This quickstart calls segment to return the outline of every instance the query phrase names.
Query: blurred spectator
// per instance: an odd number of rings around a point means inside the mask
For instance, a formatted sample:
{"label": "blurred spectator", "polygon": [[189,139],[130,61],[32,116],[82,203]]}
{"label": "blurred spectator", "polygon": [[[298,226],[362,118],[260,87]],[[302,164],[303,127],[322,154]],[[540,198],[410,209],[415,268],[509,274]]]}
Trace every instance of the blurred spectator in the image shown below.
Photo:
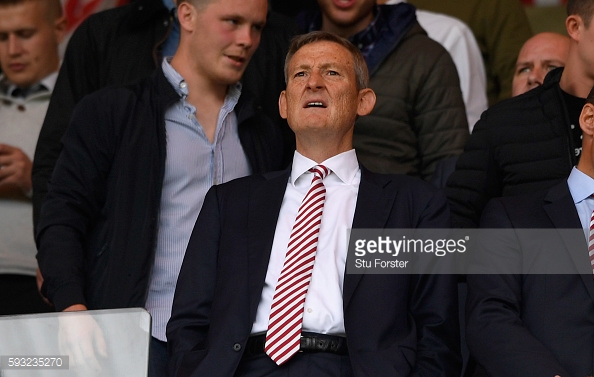
{"label": "blurred spectator", "polygon": [[566,178],[580,158],[582,147],[582,134],[579,124],[579,117],[587,95],[594,84],[594,28],[591,23],[594,7],[594,0],[569,0],[567,4],[567,18],[566,25],[570,43],[565,67],[552,70],[546,77],[543,84],[524,94],[499,103],[485,111],[476,125],[448,183],[447,191],[454,225],[465,227],[477,227],[484,206],[492,198],[533,192],[545,189]]}
{"label": "blurred spectator", "polygon": [[487,78],[487,94],[490,106],[503,99],[511,97],[511,85],[513,77],[516,59],[523,43],[533,35],[522,2],[515,0],[409,0],[416,8],[450,15],[459,19],[468,25],[473,32],[480,47],[486,68]]}
{"label": "blurred spectator", "polygon": [[64,36],[66,23],[59,0],[0,0],[0,64],[3,73],[0,77],[0,212],[0,301],[0,314],[21,314],[48,311],[50,307],[43,303],[37,289],[35,276],[37,265],[35,258],[36,251],[31,220],[31,161],[38,136],[54,85],[59,67],[58,45]]}
{"label": "blurred spectator", "polygon": [[557,33],[543,32],[536,35],[526,41],[519,53],[516,65],[512,86],[512,95],[515,96],[526,92],[533,88],[542,84],[547,73],[556,68],[564,66],[566,61],[570,42],[568,37]]}
{"label": "blurred spectator", "polygon": [[[53,96],[37,144],[33,169],[33,190],[34,224],[37,224],[40,209],[47,192],[47,184],[62,147],[60,141],[68,125],[75,104],[84,96],[106,86],[131,83],[152,73],[163,57],[173,55],[179,39],[179,28],[173,12],[174,4],[172,0],[136,0],[130,4],[92,15],[82,23],[70,40],[58,78]],[[244,89],[253,93],[259,105],[270,118],[276,120],[286,133],[287,142],[295,138],[278,114],[278,96],[285,86],[283,70],[284,60],[291,36],[295,34],[295,26],[291,19],[271,12],[263,32],[260,46],[253,57],[243,77]]]}
{"label": "blurred spectator", "polygon": [[[488,108],[485,66],[482,59],[481,52],[472,32],[467,25],[455,18],[445,15],[417,9],[416,14],[418,22],[426,31],[430,38],[440,43],[450,54],[456,66],[465,105],[468,123],[470,131],[478,120],[482,112]],[[378,0],[380,4],[396,4],[407,0]]]}
{"label": "blurred spectator", "polygon": [[302,13],[298,21],[303,32],[318,30],[332,32],[348,39],[363,52],[370,72],[370,86],[377,94],[377,103],[370,115],[357,119],[354,132],[354,146],[361,163],[374,172],[410,174],[430,181],[440,160],[461,154],[468,135],[468,125],[457,72],[451,57],[441,45],[428,37],[416,20],[415,8],[409,4],[377,5],[375,0],[355,0],[345,5],[331,0],[318,0],[321,11]]}

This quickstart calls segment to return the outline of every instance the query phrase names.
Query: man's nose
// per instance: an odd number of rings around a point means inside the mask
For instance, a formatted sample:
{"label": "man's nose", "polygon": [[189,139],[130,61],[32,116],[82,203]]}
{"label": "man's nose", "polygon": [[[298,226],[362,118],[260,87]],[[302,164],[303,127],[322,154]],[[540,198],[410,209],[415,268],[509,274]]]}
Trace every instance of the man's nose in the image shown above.
{"label": "man's nose", "polygon": [[242,46],[247,49],[248,49],[255,43],[259,40],[255,33],[252,29],[252,27],[248,25],[244,25],[244,26],[240,28],[237,31],[236,39],[236,43]]}
{"label": "man's nose", "polygon": [[307,84],[310,89],[319,89],[323,87],[323,80],[321,75],[319,72],[313,71],[308,77],[308,79]]}
{"label": "man's nose", "polygon": [[21,54],[22,50],[22,46],[20,38],[13,34],[9,34],[8,39],[8,51],[9,55],[13,55],[12,56]]}
{"label": "man's nose", "polygon": [[528,83],[530,87],[535,87],[541,85],[542,85],[543,81],[544,81],[544,77],[546,74],[544,70],[538,67],[535,67],[530,73],[528,77]]}

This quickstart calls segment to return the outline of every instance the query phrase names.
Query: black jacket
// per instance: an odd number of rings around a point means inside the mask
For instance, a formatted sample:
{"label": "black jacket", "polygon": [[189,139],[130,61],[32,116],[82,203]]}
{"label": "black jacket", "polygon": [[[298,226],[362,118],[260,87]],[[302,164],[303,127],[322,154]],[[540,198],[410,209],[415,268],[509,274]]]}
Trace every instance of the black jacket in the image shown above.
{"label": "black jacket", "polygon": [[[89,309],[143,306],[148,288],[149,279],[154,257],[161,192],[165,167],[166,144],[164,115],[167,107],[179,98],[159,68],[154,74],[138,83],[125,87],[103,89],[84,98],[76,107],[71,124],[64,137],[64,147],[49,185],[48,197],[42,208],[36,239],[39,251],[37,260],[45,280],[41,291],[60,310],[76,303],[84,303]],[[248,93],[244,91],[235,109],[238,120],[239,137],[254,174],[282,168],[289,164],[281,130],[250,102]]]}
{"label": "black jacket", "polygon": [[563,69],[558,69],[548,74],[543,85],[524,94],[496,104],[484,112],[474,128],[463,153],[459,158],[456,169],[449,178],[446,191],[450,204],[453,226],[474,227],[478,225],[481,213],[490,198],[527,193],[543,190],[568,177],[572,167],[578,163],[574,153],[574,142],[571,134],[569,117],[559,84]]}
{"label": "black jacket", "polygon": [[[129,4],[92,15],[79,26],[69,42],[42,129],[40,133],[33,164],[33,191],[34,225],[38,222],[39,212],[47,191],[47,184],[62,147],[61,139],[68,126],[75,105],[86,95],[106,86],[130,84],[149,75],[161,64],[160,46],[166,39],[173,20],[161,0],[137,0]],[[287,142],[294,142],[294,137],[285,122],[281,120],[278,109],[278,96],[285,86],[283,69],[284,61],[290,38],[297,32],[291,20],[270,12],[259,46],[245,72],[242,80],[245,88],[254,94],[254,100],[283,130]]]}

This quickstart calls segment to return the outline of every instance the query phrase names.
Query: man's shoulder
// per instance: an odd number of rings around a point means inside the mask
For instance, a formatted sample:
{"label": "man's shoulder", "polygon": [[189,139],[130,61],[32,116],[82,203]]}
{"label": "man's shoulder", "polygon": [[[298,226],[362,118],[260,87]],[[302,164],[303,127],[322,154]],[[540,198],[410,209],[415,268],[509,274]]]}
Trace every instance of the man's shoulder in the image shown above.
{"label": "man's shoulder", "polygon": [[402,194],[410,195],[416,197],[427,196],[427,197],[436,195],[440,196],[444,195],[442,190],[418,177],[406,175],[407,174],[385,174],[372,172],[363,166],[361,166],[362,174],[362,182],[369,184],[375,185],[384,190],[390,191],[395,193],[398,192]]}
{"label": "man's shoulder", "polygon": [[548,85],[542,85],[518,96],[503,100],[493,105],[483,113],[481,117],[484,121],[479,123],[475,129],[480,130],[479,124],[482,123],[494,130],[503,131],[510,128],[523,127],[528,127],[532,128],[540,126],[542,122],[547,122],[551,119],[556,118],[563,115],[562,105],[562,100],[558,92],[558,83],[551,83]]}
{"label": "man's shoulder", "polygon": [[84,103],[88,106],[92,106],[99,103],[119,107],[127,107],[133,102],[146,102],[148,107],[152,104],[160,104],[159,99],[165,99],[169,97],[175,96],[175,91],[167,81],[163,75],[161,70],[157,70],[152,74],[133,83],[124,85],[112,85],[101,88],[84,97],[80,102]]}
{"label": "man's shoulder", "polygon": [[286,183],[289,177],[291,170],[289,169],[270,171],[271,172],[253,174],[235,179],[229,181],[215,186],[217,191],[225,192],[246,191],[253,188],[258,189],[264,188],[268,185],[273,184],[277,184],[281,181]]}
{"label": "man's shoulder", "polygon": [[564,179],[550,187],[536,189],[532,191],[515,195],[499,197],[491,199],[483,212],[483,218],[495,218],[499,216],[505,215],[514,226],[520,228],[526,228],[542,226],[549,223],[545,210],[545,207],[551,203],[566,203],[570,206],[568,210],[573,209],[571,194],[566,180]]}

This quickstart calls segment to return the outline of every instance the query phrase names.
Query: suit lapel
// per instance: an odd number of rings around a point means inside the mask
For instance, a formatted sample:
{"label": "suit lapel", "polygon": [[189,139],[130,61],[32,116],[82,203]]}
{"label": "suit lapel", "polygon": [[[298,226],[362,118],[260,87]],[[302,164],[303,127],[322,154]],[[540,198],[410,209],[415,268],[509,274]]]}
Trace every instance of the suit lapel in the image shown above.
{"label": "suit lapel", "polygon": [[[551,188],[546,195],[543,207],[549,218],[557,230],[582,228],[575,206],[574,202],[566,182],[564,182]],[[589,257],[587,251],[587,244],[582,236],[578,241],[568,231],[560,231],[559,234],[578,271],[592,300],[594,301],[594,281],[591,270]]]}
{"label": "suit lapel", "polygon": [[249,271],[248,282],[250,297],[250,313],[254,319],[261,296],[262,290],[266,275],[278,217],[291,170],[283,171],[265,174],[263,179],[251,181],[248,212],[248,265],[247,271]]}
{"label": "suit lapel", "polygon": [[[385,228],[389,216],[394,202],[396,190],[385,190],[385,188],[392,180],[387,176],[377,175],[372,173],[361,167],[362,173],[352,227],[354,229],[372,229]],[[347,274],[345,265],[343,292],[344,309],[346,308],[353,294],[363,275],[361,274]],[[347,264],[351,262],[347,259]]]}

